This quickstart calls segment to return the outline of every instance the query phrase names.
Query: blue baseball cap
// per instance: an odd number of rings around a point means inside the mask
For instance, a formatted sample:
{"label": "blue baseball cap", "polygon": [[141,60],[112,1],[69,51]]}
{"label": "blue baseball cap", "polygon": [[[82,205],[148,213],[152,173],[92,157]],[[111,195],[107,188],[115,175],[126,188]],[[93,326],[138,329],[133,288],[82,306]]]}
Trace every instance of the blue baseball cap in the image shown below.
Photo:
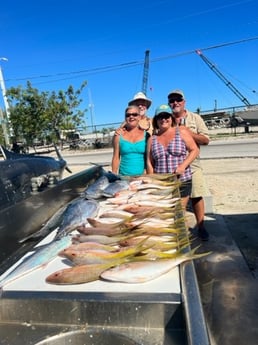
{"label": "blue baseball cap", "polygon": [[155,116],[156,116],[162,113],[169,113],[167,114],[172,115],[172,111],[170,107],[171,106],[169,106],[165,104],[162,105],[161,105],[157,108],[156,108],[155,112]]}

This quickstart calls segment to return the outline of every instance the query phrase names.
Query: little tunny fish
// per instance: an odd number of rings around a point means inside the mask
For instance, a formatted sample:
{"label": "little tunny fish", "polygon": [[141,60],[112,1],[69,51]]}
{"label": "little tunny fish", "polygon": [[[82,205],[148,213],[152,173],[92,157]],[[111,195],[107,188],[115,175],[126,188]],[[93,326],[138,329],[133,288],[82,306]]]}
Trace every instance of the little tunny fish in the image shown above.
{"label": "little tunny fish", "polygon": [[59,252],[71,244],[71,236],[65,236],[58,240],[55,240],[47,244],[37,247],[35,247],[35,251],[29,256],[24,258],[25,259],[8,274],[0,280],[0,284],[1,288],[5,285],[37,269],[46,265],[57,256]]}
{"label": "little tunny fish", "polygon": [[109,269],[105,271],[101,274],[101,278],[106,280],[119,282],[130,283],[141,283],[146,282],[159,277],[164,274],[168,272],[183,262],[202,257],[210,253],[194,254],[196,248],[184,254],[178,254],[176,258],[171,259],[167,259],[148,261],[137,261],[125,263],[115,267]]}
{"label": "little tunny fish", "polygon": [[101,176],[92,184],[88,186],[84,192],[86,198],[91,199],[98,199],[102,197],[102,192],[109,184],[110,183],[108,179],[104,174],[103,176]]}
{"label": "little tunny fish", "polygon": [[87,218],[96,216],[98,212],[100,207],[99,203],[95,200],[88,200],[83,198],[79,198],[69,203],[63,214],[63,218],[60,227],[59,226],[56,236],[56,240],[66,235],[70,232],[74,230],[78,227],[83,226],[87,223]]}
{"label": "little tunny fish", "polygon": [[19,243],[22,243],[28,240],[29,239],[33,239],[41,237],[48,235],[51,231],[55,230],[58,226],[60,226],[62,220],[63,214],[67,206],[63,206],[56,212],[54,214],[39,230],[35,232],[20,240],[19,239]]}
{"label": "little tunny fish", "polygon": [[119,192],[122,190],[128,190],[129,188],[129,182],[125,180],[116,180],[118,181],[111,182],[103,191],[103,196],[108,197],[113,197]]}
{"label": "little tunny fish", "polygon": [[105,177],[106,176],[108,178],[109,182],[113,182],[117,180],[121,180],[120,176],[110,171],[105,171],[104,169],[103,173]]}

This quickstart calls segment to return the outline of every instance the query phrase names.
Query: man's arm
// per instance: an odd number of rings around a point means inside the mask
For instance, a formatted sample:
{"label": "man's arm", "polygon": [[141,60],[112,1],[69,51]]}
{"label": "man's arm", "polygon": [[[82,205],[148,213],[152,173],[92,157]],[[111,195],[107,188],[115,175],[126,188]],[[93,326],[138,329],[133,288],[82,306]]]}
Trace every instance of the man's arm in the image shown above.
{"label": "man's arm", "polygon": [[210,140],[209,138],[209,134],[208,129],[204,121],[200,115],[199,115],[195,117],[197,133],[193,133],[192,131],[192,136],[195,141],[197,145],[208,145]]}
{"label": "man's arm", "polygon": [[197,145],[208,145],[209,143],[209,137],[206,136],[206,135],[199,133],[197,134],[192,132],[192,136],[195,141]]}

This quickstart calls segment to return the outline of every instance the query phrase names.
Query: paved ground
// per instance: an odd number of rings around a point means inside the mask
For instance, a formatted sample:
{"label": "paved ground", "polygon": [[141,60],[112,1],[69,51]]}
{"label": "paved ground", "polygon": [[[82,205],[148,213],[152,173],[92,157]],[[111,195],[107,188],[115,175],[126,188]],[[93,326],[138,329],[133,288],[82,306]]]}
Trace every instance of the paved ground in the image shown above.
{"label": "paved ground", "polygon": [[[201,251],[212,251],[212,254],[200,260],[195,263],[204,309],[213,345],[225,345],[229,344],[240,345],[244,344],[253,345],[257,344],[258,334],[257,326],[258,322],[258,297],[257,293],[258,263],[258,232],[257,228],[258,220],[258,181],[257,177],[258,165],[258,158],[203,160],[202,163],[207,182],[212,196],[213,213],[206,215],[206,225],[210,235],[210,241],[201,243]],[[201,242],[196,239],[197,244]]]}

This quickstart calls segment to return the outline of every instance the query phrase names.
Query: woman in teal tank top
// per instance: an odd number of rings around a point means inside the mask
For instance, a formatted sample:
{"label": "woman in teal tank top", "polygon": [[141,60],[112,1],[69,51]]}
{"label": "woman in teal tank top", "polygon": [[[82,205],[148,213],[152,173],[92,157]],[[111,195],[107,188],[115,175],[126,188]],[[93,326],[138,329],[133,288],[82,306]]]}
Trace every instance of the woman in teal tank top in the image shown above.
{"label": "woman in teal tank top", "polygon": [[134,176],[141,175],[145,173],[146,161],[146,157],[147,137],[148,133],[139,127],[140,114],[137,106],[133,105],[126,108],[125,113],[125,118],[126,124],[124,129],[120,135],[115,135],[113,139],[113,147],[112,168],[112,172],[120,175],[127,176]]}

